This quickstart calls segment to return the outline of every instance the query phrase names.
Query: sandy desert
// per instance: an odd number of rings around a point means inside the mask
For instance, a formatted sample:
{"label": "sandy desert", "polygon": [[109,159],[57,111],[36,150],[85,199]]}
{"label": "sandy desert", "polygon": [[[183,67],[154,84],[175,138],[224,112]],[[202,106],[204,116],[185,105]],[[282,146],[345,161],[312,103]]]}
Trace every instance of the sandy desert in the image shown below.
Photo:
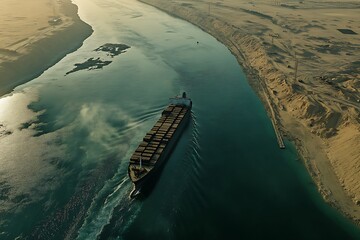
{"label": "sandy desert", "polygon": [[291,139],[297,147],[308,169],[325,199],[359,224],[360,220],[360,70],[360,52],[360,1],[324,1],[320,0],[310,1],[254,1],[224,0],[220,1],[196,0],[179,0],[175,1],[159,0],[140,0],[154,6],[175,16],[186,20],[198,26],[215,37],[229,48],[247,73],[250,83],[262,99],[276,125],[285,137]]}
{"label": "sandy desert", "polygon": [[1,2],[0,19],[0,86],[0,95],[10,92],[14,87],[31,79],[37,76],[67,54],[81,46],[83,40],[91,34],[91,27],[81,21],[77,14],[77,6],[66,0],[40,0],[24,1],[4,0]]}
{"label": "sandy desert", "polygon": [[[189,21],[215,37],[229,48],[247,73],[249,82],[259,95],[273,120],[285,138],[291,139],[297,147],[309,171],[325,199],[355,221],[360,224],[360,57],[360,0],[351,1],[315,0],[292,1],[196,0],[140,0],[175,16]],[[39,0],[25,1],[3,0],[0,17],[0,95],[8,93],[16,86],[29,80],[40,74],[67,54],[81,46],[83,40],[91,34],[92,29],[77,16],[77,7],[67,0]]]}

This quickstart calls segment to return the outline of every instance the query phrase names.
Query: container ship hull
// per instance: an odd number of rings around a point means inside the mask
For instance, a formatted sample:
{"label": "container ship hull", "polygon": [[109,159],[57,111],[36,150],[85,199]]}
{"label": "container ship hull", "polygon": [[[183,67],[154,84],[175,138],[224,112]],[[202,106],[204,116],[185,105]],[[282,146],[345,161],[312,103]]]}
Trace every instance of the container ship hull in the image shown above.
{"label": "container ship hull", "polygon": [[164,164],[167,160],[175,147],[178,140],[188,124],[191,116],[191,111],[192,103],[190,99],[186,98],[185,92],[182,97],[172,99],[172,103],[163,111],[161,117],[150,131],[146,135],[130,159],[130,163],[128,169],[128,173],[131,180],[134,184],[134,189],[130,196],[134,197],[142,191],[140,190],[154,182],[156,177],[158,176]]}

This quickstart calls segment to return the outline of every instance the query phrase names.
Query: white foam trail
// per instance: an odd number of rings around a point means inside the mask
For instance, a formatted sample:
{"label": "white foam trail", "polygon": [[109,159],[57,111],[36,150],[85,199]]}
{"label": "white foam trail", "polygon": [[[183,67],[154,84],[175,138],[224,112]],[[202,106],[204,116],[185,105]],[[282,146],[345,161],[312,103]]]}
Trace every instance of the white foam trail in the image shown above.
{"label": "white foam trail", "polygon": [[[112,218],[114,209],[118,206],[123,206],[120,208],[126,211],[131,211],[131,202],[128,197],[131,189],[129,185],[130,184],[128,176],[123,177],[119,182],[119,176],[124,175],[123,172],[125,170],[120,167],[119,171],[113,178],[109,180],[94,198],[92,203],[89,209],[88,208],[87,216],[83,224],[79,230],[77,239],[96,239],[101,233],[104,227],[109,223]],[[127,225],[129,222],[127,219]]]}

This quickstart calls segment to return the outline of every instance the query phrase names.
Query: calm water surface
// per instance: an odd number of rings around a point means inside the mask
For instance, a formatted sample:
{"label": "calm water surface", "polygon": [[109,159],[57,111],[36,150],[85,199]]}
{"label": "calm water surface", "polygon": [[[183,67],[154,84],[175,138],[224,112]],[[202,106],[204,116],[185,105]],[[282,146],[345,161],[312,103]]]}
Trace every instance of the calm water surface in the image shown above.
{"label": "calm water surface", "polygon": [[[235,59],[226,48],[210,36],[186,22],[171,17],[150,7],[132,0],[76,0],[81,17],[93,27],[94,33],[79,50],[69,55],[38,78],[17,88],[13,93],[0,99],[0,239],[141,239],[360,239],[359,231],[348,221],[324,203],[290,143],[285,151],[279,149],[269,120],[260,102],[249,86]],[[147,198],[140,200],[130,200],[128,196],[132,187],[127,175],[128,159],[145,134],[157,120],[168,99],[185,90],[194,102],[192,122],[183,135],[176,149],[164,168],[160,178]],[[85,70],[66,75],[77,64],[90,58],[113,62],[102,69]],[[106,43],[122,43],[131,46],[126,52],[114,57],[93,50]]]}

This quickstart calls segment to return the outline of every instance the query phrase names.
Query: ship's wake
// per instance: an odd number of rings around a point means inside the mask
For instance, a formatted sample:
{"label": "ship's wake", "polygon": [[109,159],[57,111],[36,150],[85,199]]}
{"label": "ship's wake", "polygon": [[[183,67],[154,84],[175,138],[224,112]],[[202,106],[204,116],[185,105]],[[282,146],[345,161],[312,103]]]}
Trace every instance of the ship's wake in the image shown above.
{"label": "ship's wake", "polygon": [[[127,165],[126,161],[125,161],[118,173],[103,188],[94,199],[91,207],[88,211],[89,214],[83,225],[79,231],[78,239],[117,239],[125,234],[132,224],[137,218],[141,210],[143,203],[143,199],[135,198],[135,199],[128,197],[132,195],[137,194],[137,190],[131,187],[131,182],[126,175],[120,184],[116,184],[118,177],[126,171]],[[190,131],[190,135],[186,134],[190,139],[190,144],[186,148],[182,163],[184,168],[192,171],[184,171],[189,176],[185,176],[184,180],[188,185],[196,178],[195,182],[199,182],[199,175],[201,171],[201,159],[200,154],[201,148],[199,144],[199,137],[198,127],[195,114],[193,114],[191,122],[188,131]],[[181,189],[179,188],[174,195],[182,195]],[[195,184],[197,189],[200,188],[199,184]],[[200,190],[196,192],[201,192]]]}

